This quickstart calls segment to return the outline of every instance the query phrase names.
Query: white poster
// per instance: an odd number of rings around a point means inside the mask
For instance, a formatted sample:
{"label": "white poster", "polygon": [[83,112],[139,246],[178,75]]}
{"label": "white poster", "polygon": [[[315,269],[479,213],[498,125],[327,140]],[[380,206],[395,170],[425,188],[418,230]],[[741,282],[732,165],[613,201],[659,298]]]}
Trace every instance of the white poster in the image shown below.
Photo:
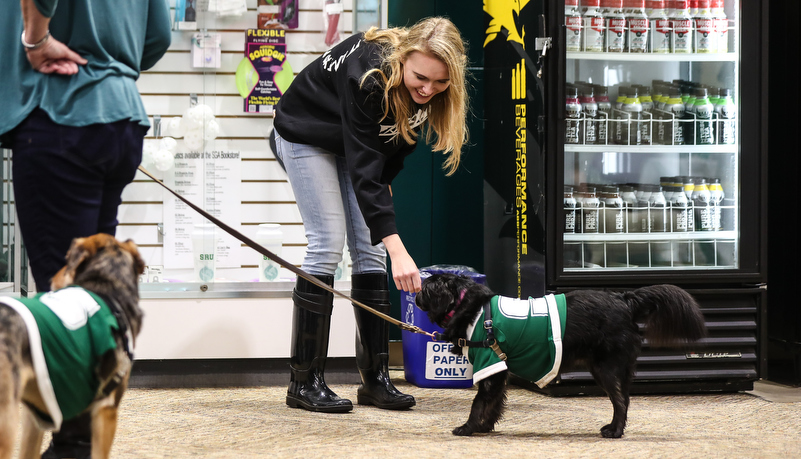
{"label": "white poster", "polygon": [[[219,148],[226,142],[209,142],[205,152],[178,151],[175,155],[174,168],[164,173],[164,183],[191,202],[236,230],[240,230],[240,213],[241,199],[240,195],[241,173],[240,152]],[[170,269],[193,268],[192,232],[195,224],[210,223],[199,213],[165,190],[164,209],[164,258],[165,268]],[[216,268],[240,268],[241,242],[218,227],[217,234]]]}

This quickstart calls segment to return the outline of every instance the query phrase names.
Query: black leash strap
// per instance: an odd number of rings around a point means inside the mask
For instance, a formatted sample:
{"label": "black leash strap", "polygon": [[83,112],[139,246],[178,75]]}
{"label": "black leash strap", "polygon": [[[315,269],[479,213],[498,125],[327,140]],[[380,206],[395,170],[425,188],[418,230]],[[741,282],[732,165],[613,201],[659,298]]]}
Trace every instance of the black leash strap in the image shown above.
{"label": "black leash strap", "polygon": [[320,280],[288,262],[226,224],[191,202],[170,188],[140,165],[138,168],[144,174],[213,223],[248,246],[304,279],[317,286],[338,296],[399,327],[404,330],[433,337],[433,334],[425,331],[416,326],[402,322],[388,315],[378,311],[336,290]]}

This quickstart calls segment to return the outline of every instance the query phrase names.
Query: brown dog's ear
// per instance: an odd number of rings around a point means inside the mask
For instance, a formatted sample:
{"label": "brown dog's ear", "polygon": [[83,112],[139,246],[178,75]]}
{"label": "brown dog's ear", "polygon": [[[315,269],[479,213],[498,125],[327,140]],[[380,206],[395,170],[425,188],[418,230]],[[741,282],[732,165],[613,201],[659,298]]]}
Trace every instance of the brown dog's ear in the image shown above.
{"label": "brown dog's ear", "polygon": [[86,259],[94,253],[91,249],[84,244],[86,238],[74,238],[66,256],[66,265],[60,270],[56,274],[51,281],[51,290],[57,290],[63,288],[72,284],[74,280],[77,269]]}
{"label": "brown dog's ear", "polygon": [[133,256],[134,262],[134,268],[137,275],[143,274],[146,265],[139,252],[136,244],[131,238],[120,244]]}

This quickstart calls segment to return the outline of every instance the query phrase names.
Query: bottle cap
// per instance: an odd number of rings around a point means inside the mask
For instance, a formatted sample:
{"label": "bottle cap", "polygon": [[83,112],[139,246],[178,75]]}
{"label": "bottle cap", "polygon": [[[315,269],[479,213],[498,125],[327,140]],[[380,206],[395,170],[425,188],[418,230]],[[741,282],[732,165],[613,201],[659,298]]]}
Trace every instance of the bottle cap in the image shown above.
{"label": "bottle cap", "polygon": [[567,97],[572,98],[577,98],[578,96],[578,88],[574,86],[567,86],[566,89],[566,93]]}
{"label": "bottle cap", "polygon": [[625,0],[624,2],[624,6],[625,8],[636,9],[641,9],[645,7],[645,0]]}
{"label": "bottle cap", "polygon": [[599,7],[600,5],[600,0],[583,0],[582,2],[582,6],[585,7]]}
{"label": "bottle cap", "polygon": [[599,95],[608,95],[608,88],[607,86],[599,85],[593,85],[595,92]]}
{"label": "bottle cap", "polygon": [[603,8],[610,9],[622,9],[623,5],[623,0],[602,0],[602,4]]}
{"label": "bottle cap", "polygon": [[565,0],[565,6],[578,6],[578,0]]}

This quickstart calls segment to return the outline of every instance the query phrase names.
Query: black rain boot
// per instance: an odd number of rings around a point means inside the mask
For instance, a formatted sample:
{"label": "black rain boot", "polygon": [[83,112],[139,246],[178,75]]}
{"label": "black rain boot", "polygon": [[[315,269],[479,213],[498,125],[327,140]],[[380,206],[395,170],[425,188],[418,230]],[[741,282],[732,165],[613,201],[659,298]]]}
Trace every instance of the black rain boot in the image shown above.
{"label": "black rain boot", "polygon": [[[286,400],[287,405],[294,408],[302,408],[310,411],[338,413],[351,411],[353,406],[350,400],[340,398],[325,384],[324,372],[329,342],[329,333],[333,301],[333,294],[302,278],[298,278],[293,294],[294,302],[292,344],[290,365],[291,369],[291,378]],[[314,275],[328,285],[333,285],[333,275]]]}
{"label": "black rain boot", "polygon": [[[354,306],[357,327],[356,342],[356,360],[362,382],[357,391],[357,402],[362,405],[372,405],[384,409],[408,409],[416,404],[414,397],[400,392],[392,383],[388,371],[389,322],[358,306]],[[390,309],[387,273],[353,274],[351,293],[352,298],[387,315]]]}

